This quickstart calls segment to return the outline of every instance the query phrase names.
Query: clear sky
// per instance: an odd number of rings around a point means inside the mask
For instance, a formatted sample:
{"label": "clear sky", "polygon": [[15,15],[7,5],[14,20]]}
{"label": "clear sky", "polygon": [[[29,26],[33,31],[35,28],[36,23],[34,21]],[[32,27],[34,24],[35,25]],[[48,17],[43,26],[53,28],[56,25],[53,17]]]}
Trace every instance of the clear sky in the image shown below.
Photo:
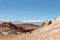
{"label": "clear sky", "polygon": [[9,20],[14,20],[18,21],[25,20],[43,20],[50,19],[60,16],[60,0],[0,0],[0,21]]}

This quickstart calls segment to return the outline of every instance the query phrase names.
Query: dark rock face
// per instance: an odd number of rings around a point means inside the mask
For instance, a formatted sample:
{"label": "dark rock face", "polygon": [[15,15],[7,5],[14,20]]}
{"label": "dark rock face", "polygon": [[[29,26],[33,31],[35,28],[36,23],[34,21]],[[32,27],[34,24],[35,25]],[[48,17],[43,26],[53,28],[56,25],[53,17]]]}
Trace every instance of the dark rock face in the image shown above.
{"label": "dark rock face", "polygon": [[52,23],[51,19],[48,24],[48,25],[52,24]]}

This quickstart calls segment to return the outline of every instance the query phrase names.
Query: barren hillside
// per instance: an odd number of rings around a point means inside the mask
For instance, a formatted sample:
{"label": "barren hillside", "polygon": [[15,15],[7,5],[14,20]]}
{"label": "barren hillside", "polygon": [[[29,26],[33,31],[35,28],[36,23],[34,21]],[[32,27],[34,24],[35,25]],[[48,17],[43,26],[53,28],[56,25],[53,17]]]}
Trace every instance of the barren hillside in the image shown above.
{"label": "barren hillside", "polygon": [[[1,36],[0,39],[1,40],[60,40],[60,17],[50,20],[45,21],[42,25],[31,32],[21,33],[20,33],[17,35],[13,34],[9,34]],[[25,23],[24,27],[26,25]],[[25,31],[27,31],[26,29]],[[30,28],[30,27],[29,26],[29,28]],[[32,28],[33,28],[33,27],[32,26]]]}

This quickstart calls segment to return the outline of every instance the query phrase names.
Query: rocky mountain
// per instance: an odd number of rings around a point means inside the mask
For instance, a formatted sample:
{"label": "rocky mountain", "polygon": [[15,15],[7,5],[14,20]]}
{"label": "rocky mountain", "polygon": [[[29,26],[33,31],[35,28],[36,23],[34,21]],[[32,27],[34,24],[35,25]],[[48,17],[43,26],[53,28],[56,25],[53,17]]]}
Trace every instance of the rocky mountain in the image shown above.
{"label": "rocky mountain", "polygon": [[14,24],[10,22],[4,22],[0,24],[0,35],[3,34],[3,35],[8,34],[17,34],[22,32],[23,33],[31,32],[41,26],[37,25],[25,23],[23,24]]}

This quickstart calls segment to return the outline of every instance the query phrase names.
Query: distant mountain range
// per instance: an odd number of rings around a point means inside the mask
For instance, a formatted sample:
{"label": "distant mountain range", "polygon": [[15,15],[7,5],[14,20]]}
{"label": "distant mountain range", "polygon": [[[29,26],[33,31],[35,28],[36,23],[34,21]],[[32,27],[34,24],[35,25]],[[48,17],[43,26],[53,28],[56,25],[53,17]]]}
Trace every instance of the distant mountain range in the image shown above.
{"label": "distant mountain range", "polygon": [[[26,23],[38,25],[40,25],[44,22],[27,22],[15,21],[11,21],[11,23],[16,24],[21,24]],[[4,22],[6,21],[0,21],[0,24]]]}
{"label": "distant mountain range", "polygon": [[18,24],[28,23],[31,24],[40,25],[44,22],[24,22],[18,21],[14,21],[11,23]]}

